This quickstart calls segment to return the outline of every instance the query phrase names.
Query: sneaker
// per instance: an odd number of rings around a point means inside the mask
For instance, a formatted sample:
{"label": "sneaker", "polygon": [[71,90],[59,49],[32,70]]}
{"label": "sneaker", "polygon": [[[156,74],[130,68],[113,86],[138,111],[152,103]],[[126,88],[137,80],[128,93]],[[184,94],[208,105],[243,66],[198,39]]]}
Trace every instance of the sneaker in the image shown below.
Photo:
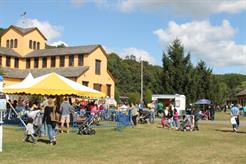
{"label": "sneaker", "polygon": [[56,141],[52,141],[52,145],[56,145]]}

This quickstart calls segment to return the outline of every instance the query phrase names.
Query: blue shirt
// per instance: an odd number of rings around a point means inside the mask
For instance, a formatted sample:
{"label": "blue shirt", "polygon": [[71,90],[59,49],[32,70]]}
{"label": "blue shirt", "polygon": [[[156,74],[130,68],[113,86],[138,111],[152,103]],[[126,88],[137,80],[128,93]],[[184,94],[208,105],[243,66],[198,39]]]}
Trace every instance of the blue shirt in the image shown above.
{"label": "blue shirt", "polygon": [[235,116],[239,115],[239,108],[235,106],[231,108],[231,113],[234,117]]}

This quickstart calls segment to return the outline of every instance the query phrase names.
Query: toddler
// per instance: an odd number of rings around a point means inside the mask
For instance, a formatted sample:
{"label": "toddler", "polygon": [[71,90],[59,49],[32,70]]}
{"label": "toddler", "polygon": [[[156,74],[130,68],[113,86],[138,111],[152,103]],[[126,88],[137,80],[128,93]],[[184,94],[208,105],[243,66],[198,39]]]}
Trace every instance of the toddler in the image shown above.
{"label": "toddler", "polygon": [[167,120],[165,114],[164,114],[161,120],[161,123],[163,128],[166,127],[170,128],[170,125],[169,125]]}
{"label": "toddler", "polygon": [[24,140],[25,142],[29,142],[29,138],[31,138],[32,143],[36,144],[35,143],[34,135],[33,120],[32,118],[28,118],[28,123],[26,128]]}

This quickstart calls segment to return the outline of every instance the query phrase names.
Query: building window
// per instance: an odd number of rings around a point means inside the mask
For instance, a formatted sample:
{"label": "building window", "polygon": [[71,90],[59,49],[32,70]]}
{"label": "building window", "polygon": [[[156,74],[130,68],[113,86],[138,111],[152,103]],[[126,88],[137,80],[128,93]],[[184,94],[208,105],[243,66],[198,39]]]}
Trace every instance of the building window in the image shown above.
{"label": "building window", "polygon": [[100,75],[101,71],[101,60],[96,60],[95,63],[95,73],[96,75]]}
{"label": "building window", "polygon": [[107,84],[107,96],[110,97],[111,97],[111,84]]}
{"label": "building window", "polygon": [[33,49],[36,49],[36,41],[33,41]]}
{"label": "building window", "polygon": [[42,67],[45,68],[47,67],[47,57],[42,57]]}
{"label": "building window", "polygon": [[38,68],[39,66],[39,59],[40,58],[36,57],[34,59],[34,68]]}
{"label": "building window", "polygon": [[88,81],[82,81],[82,85],[83,85],[88,87],[89,83]]}
{"label": "building window", "polygon": [[11,57],[7,56],[6,59],[6,67],[10,67],[10,63]]}
{"label": "building window", "polygon": [[10,48],[10,43],[9,42],[11,41],[7,40],[6,45],[7,48]]}
{"label": "building window", "polygon": [[19,68],[19,58],[15,58],[14,65],[15,68]]}
{"label": "building window", "polygon": [[69,66],[74,66],[74,55],[70,55],[69,58]]}
{"label": "building window", "polygon": [[13,48],[13,43],[14,45],[13,41],[14,42],[12,38],[10,41],[10,48]]}
{"label": "building window", "polygon": [[60,56],[60,67],[64,67],[65,65],[65,56]]}
{"label": "building window", "polygon": [[29,40],[29,48],[32,49],[32,40]]}
{"label": "building window", "polygon": [[2,66],[2,56],[0,56],[0,66]]}
{"label": "building window", "polygon": [[56,56],[52,56],[51,59],[51,67],[55,67],[56,65]]}
{"label": "building window", "polygon": [[18,44],[18,42],[16,38],[14,41],[14,48],[17,48]]}
{"label": "building window", "polygon": [[78,64],[79,66],[83,66],[84,64],[84,55],[83,54],[79,54],[78,57],[78,61],[79,59]]}
{"label": "building window", "polygon": [[103,85],[95,83],[94,82],[93,87],[94,89],[98,91],[101,91],[101,86]]}
{"label": "building window", "polygon": [[40,42],[37,42],[37,48],[39,51],[40,47]]}
{"label": "building window", "polygon": [[26,61],[26,67],[27,69],[30,68],[31,62],[30,58],[27,58]]}

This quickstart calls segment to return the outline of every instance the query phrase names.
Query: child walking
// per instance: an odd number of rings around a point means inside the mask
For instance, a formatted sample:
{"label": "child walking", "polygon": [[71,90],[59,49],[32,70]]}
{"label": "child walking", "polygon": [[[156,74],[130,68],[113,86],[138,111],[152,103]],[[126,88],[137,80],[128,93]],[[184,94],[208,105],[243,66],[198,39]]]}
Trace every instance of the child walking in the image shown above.
{"label": "child walking", "polygon": [[29,138],[31,138],[31,142],[35,144],[34,133],[33,123],[33,119],[32,118],[28,118],[28,122],[25,133],[24,140],[22,141],[27,142],[29,142]]}

